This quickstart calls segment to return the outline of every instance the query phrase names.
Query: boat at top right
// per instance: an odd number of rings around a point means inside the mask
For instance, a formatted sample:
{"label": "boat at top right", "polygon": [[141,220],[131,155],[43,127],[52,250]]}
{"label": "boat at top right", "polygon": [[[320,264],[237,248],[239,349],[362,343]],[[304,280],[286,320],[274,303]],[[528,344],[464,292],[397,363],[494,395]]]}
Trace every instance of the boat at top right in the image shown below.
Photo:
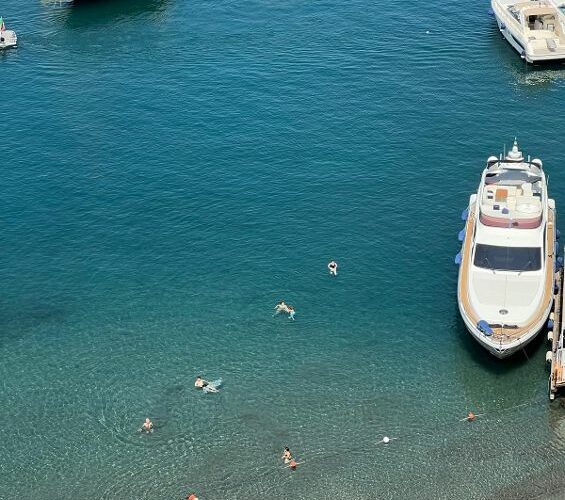
{"label": "boat at top right", "polygon": [[491,0],[492,10],[501,33],[506,39],[528,63],[553,62],[565,60],[565,0]]}

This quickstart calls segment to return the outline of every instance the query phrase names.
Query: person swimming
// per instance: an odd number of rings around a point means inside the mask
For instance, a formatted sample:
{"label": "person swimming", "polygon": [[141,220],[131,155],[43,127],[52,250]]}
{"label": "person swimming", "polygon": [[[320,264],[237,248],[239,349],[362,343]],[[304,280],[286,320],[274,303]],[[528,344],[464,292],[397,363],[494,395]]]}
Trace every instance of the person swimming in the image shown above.
{"label": "person swimming", "polygon": [[198,500],[198,498],[195,493],[189,493],[191,494],[187,495],[186,500]]}
{"label": "person swimming", "polygon": [[329,262],[327,266],[329,270],[330,274],[330,275],[337,276],[337,267],[338,267],[336,262],[332,260],[333,261]]}
{"label": "person swimming", "polygon": [[275,314],[273,315],[276,315],[282,312],[287,313],[289,313],[289,308],[286,303],[282,300],[275,306]]}
{"label": "person swimming", "polygon": [[295,317],[295,311],[293,307],[292,306],[288,306],[289,319],[291,320],[295,320],[294,315]]}
{"label": "person swimming", "polygon": [[203,389],[203,388],[208,386],[209,384],[209,382],[203,379],[202,378],[201,376],[197,376],[197,377],[195,381],[194,386],[199,389]]}
{"label": "person swimming", "polygon": [[146,418],[144,423],[143,423],[141,428],[140,431],[144,431],[147,433],[149,433],[153,431],[154,424],[153,426],[153,424],[149,418]]}
{"label": "person swimming", "polygon": [[283,459],[285,464],[289,463],[292,459],[292,455],[288,447],[285,447],[281,458]]}

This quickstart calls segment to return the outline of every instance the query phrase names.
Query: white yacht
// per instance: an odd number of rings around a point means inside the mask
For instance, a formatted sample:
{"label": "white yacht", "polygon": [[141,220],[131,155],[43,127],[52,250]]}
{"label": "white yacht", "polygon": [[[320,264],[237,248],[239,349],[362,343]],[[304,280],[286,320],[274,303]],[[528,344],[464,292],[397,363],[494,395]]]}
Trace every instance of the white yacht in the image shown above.
{"label": "white yacht", "polygon": [[489,157],[477,193],[471,195],[468,208],[463,214],[466,225],[459,235],[464,244],[455,261],[459,264],[458,295],[459,310],[467,328],[477,341],[498,358],[509,356],[522,348],[536,336],[546,321],[553,304],[557,232],[555,202],[548,197],[546,179],[540,159],[524,159],[515,140],[513,147],[507,156]]}
{"label": "white yacht", "polygon": [[491,0],[492,9],[500,31],[507,40],[529,64],[546,61],[556,61],[565,59],[565,0]]}
{"label": "white yacht", "polygon": [[0,17],[0,50],[3,49],[17,46],[17,36],[14,30],[6,30],[4,22],[2,17]]}

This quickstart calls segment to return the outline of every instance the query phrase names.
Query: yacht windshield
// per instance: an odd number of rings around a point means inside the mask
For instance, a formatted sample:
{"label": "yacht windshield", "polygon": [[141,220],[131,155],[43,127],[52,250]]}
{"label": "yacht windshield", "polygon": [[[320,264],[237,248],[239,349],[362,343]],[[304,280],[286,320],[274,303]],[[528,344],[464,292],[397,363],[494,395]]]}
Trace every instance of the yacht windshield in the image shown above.
{"label": "yacht windshield", "polygon": [[481,244],[477,244],[475,253],[474,264],[475,266],[492,270],[511,271],[523,272],[528,271],[536,271],[541,269],[541,248],[537,247],[504,247]]}

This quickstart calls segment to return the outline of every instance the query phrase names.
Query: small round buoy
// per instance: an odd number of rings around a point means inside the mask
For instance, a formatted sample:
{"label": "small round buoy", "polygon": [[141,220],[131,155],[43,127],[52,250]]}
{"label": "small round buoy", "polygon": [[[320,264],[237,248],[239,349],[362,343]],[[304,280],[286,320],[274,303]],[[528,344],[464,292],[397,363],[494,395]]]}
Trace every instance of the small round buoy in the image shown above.
{"label": "small round buoy", "polygon": [[390,440],[387,436],[385,436],[382,441],[383,441],[383,443],[387,444],[391,441]]}
{"label": "small round buoy", "polygon": [[553,341],[553,331],[548,331],[547,338],[548,341],[551,342]]}
{"label": "small round buoy", "polygon": [[550,363],[552,359],[552,351],[547,351],[546,356],[546,362]]}
{"label": "small round buoy", "polygon": [[426,31],[426,34],[430,34],[430,31]]}

